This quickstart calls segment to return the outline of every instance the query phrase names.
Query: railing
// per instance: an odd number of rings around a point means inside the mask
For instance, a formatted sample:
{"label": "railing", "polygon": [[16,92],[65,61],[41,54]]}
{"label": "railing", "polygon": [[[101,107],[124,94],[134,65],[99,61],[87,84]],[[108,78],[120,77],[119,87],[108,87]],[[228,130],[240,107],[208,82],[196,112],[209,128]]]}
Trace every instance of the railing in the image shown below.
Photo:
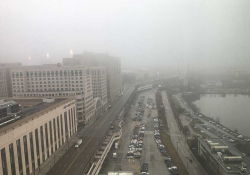
{"label": "railing", "polygon": [[95,167],[95,171],[92,171],[94,172],[90,175],[98,175],[104,161],[110,149],[114,142],[115,141],[121,138],[122,134],[122,128],[121,128],[120,132],[113,135],[110,142],[106,147],[103,154],[97,163]]}
{"label": "railing", "polygon": [[[122,134],[122,127],[119,132],[120,133],[114,133],[110,140],[108,145],[106,147],[101,157],[98,161],[98,162],[93,163],[87,175],[98,175],[100,170],[101,170],[102,165],[110,149],[114,142],[115,141],[121,138]],[[121,127],[121,121],[119,124],[119,127]]]}

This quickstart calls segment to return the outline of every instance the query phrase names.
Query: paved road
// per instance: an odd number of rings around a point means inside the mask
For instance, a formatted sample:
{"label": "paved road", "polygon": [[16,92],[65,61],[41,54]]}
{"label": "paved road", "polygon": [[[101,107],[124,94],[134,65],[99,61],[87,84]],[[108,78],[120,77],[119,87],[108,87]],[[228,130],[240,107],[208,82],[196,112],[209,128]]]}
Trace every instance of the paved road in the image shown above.
{"label": "paved road", "polygon": [[[207,175],[207,174],[203,168],[191,152],[187,147],[186,145],[184,136],[181,133],[177,125],[177,123],[173,115],[172,110],[170,106],[169,102],[166,95],[167,95],[165,91],[163,91],[161,92],[162,96],[162,100],[165,108],[167,118],[168,126],[169,127],[171,140],[180,157],[182,161],[186,167],[190,175]],[[188,157],[192,159],[193,161],[191,164],[186,157]],[[187,167],[188,165],[188,169]]]}
{"label": "paved road", "polygon": [[134,87],[130,87],[124,92],[122,97],[120,97],[117,101],[113,103],[112,108],[107,111],[106,112],[102,117],[95,122],[92,126],[87,128],[82,134],[80,138],[83,139],[83,143],[81,145],[78,149],[75,149],[73,145],[55,165],[51,169],[47,174],[48,175],[81,175],[85,167],[86,167],[97,148],[102,138],[104,137],[107,130],[109,128],[110,124],[114,119],[122,108],[127,100],[130,96],[134,89]]}

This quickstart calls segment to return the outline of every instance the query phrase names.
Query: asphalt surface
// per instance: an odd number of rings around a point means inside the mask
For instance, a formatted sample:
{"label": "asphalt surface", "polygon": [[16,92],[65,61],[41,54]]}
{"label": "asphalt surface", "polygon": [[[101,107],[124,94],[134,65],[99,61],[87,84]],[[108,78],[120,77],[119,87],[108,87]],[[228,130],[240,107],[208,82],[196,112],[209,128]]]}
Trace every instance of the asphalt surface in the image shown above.
{"label": "asphalt surface", "polygon": [[[143,117],[142,121],[132,121],[132,119],[135,115],[138,104],[138,98],[136,102],[132,107],[129,117],[124,119],[123,131],[122,136],[119,142],[119,148],[117,149],[113,148],[110,152],[106,159],[106,164],[102,168],[100,174],[107,174],[111,171],[132,171],[136,175],[140,174],[141,165],[144,163],[149,163],[149,174],[154,175],[168,175],[170,174],[164,162],[164,158],[161,154],[154,139],[154,135],[153,118],[153,112],[151,117],[147,117],[149,112],[149,109],[145,107],[144,117]],[[132,138],[133,132],[134,127],[142,123],[146,125],[146,129],[144,134],[142,155],[140,159],[127,159],[126,155],[129,149],[130,142]],[[144,105],[145,103],[146,105],[148,97],[152,98],[155,103],[155,89],[149,90],[139,93],[139,96],[145,95]],[[117,159],[112,158],[113,153],[117,153]]]}
{"label": "asphalt surface", "polygon": [[[170,133],[171,141],[177,151],[179,156],[186,167],[190,175],[207,175],[206,171],[203,168],[200,164],[195,157],[187,147],[186,144],[185,139],[178,127],[171,108],[166,95],[167,95],[166,92],[162,91],[161,93],[162,97],[162,100],[165,108],[167,119],[169,129]],[[192,159],[192,163],[189,162],[188,158],[190,158]]]}
{"label": "asphalt surface", "polygon": [[79,148],[75,149],[73,145],[62,157],[50,170],[47,174],[48,175],[81,175],[83,171],[88,164],[91,158],[98,147],[101,141],[105,135],[107,131],[110,126],[110,124],[115,118],[126,102],[132,93],[134,89],[134,87],[130,87],[122,94],[124,95],[119,98],[112,104],[112,108],[108,110],[95,122],[89,127],[85,129],[80,137],[83,141]]}

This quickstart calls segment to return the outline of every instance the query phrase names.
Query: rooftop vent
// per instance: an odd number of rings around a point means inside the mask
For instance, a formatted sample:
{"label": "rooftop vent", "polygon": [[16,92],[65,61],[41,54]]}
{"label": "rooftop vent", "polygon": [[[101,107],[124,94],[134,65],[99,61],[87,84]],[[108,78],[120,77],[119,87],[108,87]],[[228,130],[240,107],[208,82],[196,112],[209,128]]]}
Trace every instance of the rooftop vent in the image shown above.
{"label": "rooftop vent", "polygon": [[45,103],[51,103],[55,101],[55,99],[53,98],[44,98],[43,101]]}

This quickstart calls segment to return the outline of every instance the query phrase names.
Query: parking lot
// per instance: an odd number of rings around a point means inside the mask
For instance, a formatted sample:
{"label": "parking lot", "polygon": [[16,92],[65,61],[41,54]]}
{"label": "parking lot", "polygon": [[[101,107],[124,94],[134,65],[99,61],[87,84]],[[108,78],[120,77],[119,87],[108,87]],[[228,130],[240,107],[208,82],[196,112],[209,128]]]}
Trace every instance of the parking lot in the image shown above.
{"label": "parking lot", "polygon": [[[139,97],[132,107],[130,115],[124,121],[122,138],[120,140],[118,145],[118,149],[112,148],[104,164],[100,174],[106,174],[110,171],[132,171],[136,174],[149,174],[166,175],[170,174],[168,169],[164,161],[164,148],[160,153],[160,149],[157,146],[155,139],[154,134],[158,135],[157,134],[154,127],[155,123],[153,119],[157,116],[157,111],[158,110],[154,109],[155,105],[155,90],[150,90],[139,94]],[[116,158],[113,158],[114,153],[116,153]]]}

